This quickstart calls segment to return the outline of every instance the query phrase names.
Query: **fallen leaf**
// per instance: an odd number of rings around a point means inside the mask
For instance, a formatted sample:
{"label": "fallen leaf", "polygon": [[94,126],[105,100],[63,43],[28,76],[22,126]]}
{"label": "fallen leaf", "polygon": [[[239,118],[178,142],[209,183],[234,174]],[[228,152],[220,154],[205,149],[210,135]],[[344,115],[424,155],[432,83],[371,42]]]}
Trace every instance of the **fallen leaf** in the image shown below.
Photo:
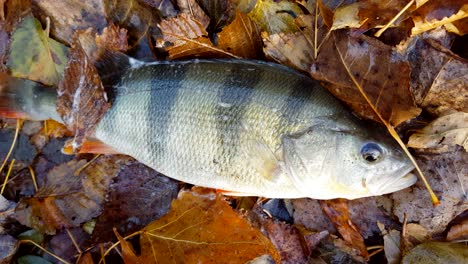
{"label": "fallen leaf", "polygon": [[383,236],[385,256],[389,264],[396,264],[400,263],[401,259],[400,242],[400,232],[392,229],[388,233]]}
{"label": "fallen leaf", "polygon": [[17,240],[13,237],[7,234],[1,234],[0,237],[0,264],[6,264],[11,263],[11,261],[18,249],[20,244],[18,240]]}
{"label": "fallen leaf", "polygon": [[408,63],[390,47],[375,39],[366,36],[352,37],[344,32],[334,31],[329,39],[325,42],[315,63],[311,66],[310,73],[312,77],[327,82],[323,84],[330,92],[350,106],[353,111],[363,117],[381,121],[356,86],[349,74],[356,80],[384,120],[388,121],[395,126],[420,114],[420,109],[415,107],[412,96],[409,90],[410,70]]}
{"label": "fallen leaf", "polygon": [[306,263],[310,253],[303,244],[304,239],[298,229],[291,225],[280,221],[276,219],[267,217],[263,211],[261,206],[256,206],[248,213],[249,222],[255,227],[262,231],[265,236],[269,239],[278,250],[281,257],[281,263],[285,264],[290,263]]}
{"label": "fallen leaf", "polygon": [[261,30],[261,31],[265,31],[269,34],[273,34],[283,32],[283,33],[290,32],[295,32],[299,30],[297,26],[294,21],[295,17],[303,13],[300,7],[296,3],[288,1],[282,0],[278,1],[270,0],[258,0],[253,10],[248,14],[257,24]]}
{"label": "fallen leaf", "polygon": [[260,255],[269,254],[279,263],[280,258],[278,252],[268,239],[263,236],[260,231],[253,228],[247,222],[231,209],[227,203],[223,200],[221,195],[217,195],[211,192],[205,193],[197,189],[196,191],[183,191],[179,193],[179,198],[172,203],[171,210],[168,214],[146,226],[141,232],[140,237],[141,255],[138,260],[142,263],[149,263],[153,262],[164,263],[184,262],[189,263],[197,262],[208,263],[227,262],[244,263]]}
{"label": "fallen leaf", "polygon": [[96,69],[82,47],[78,33],[73,42],[73,45],[70,51],[70,60],[67,66],[63,80],[59,83],[58,91],[57,110],[68,129],[74,133],[73,150],[76,151],[81,145],[85,137],[90,136],[97,124],[110,107],[107,96],[102,83]]}
{"label": "fallen leaf", "polygon": [[240,12],[236,12],[234,20],[230,24],[223,28],[221,32],[218,35],[218,43],[217,47],[243,58],[257,59],[261,58],[262,50],[262,42],[259,31],[255,23],[246,15]]}
{"label": "fallen leaf", "polygon": [[127,30],[119,27],[113,24],[103,29],[102,34],[96,36],[96,45],[103,49],[112,51],[125,52],[129,49],[127,39]]}
{"label": "fallen leaf", "polygon": [[42,28],[41,23],[30,15],[25,17],[15,30],[12,36],[8,66],[11,70],[12,76],[28,79],[50,85],[57,85],[63,74],[65,66],[68,60],[67,55],[67,48],[62,44],[50,38]]}
{"label": "fallen leaf", "polygon": [[200,6],[198,5],[197,0],[177,0],[177,4],[181,13],[184,13],[189,15],[202,24],[205,29],[207,28],[210,22],[210,19]]}
{"label": "fallen leaf", "polygon": [[8,218],[12,216],[14,212],[14,209],[16,205],[16,203],[7,199],[2,195],[0,193],[0,234],[5,234],[4,225],[8,222]]}
{"label": "fallen leaf", "polygon": [[468,18],[465,18],[458,20],[451,23],[448,23],[444,25],[445,29],[449,32],[451,32],[457,34],[461,36],[468,34]]}
{"label": "fallen leaf", "polygon": [[468,246],[464,244],[451,243],[445,242],[426,242],[416,247],[403,257],[402,264],[421,263],[439,263],[464,264],[468,258]]}
{"label": "fallen leaf", "polygon": [[[391,194],[393,201],[393,205],[391,206],[392,214],[397,217],[402,224],[406,212],[408,222],[417,222],[429,231],[429,234],[432,235],[443,232],[448,223],[457,215],[468,209],[468,204],[466,203],[468,180],[468,154],[460,147],[454,151],[446,153],[435,154],[425,153],[421,153],[416,156],[418,163],[426,176],[429,182],[440,199],[440,205],[433,207],[430,200],[427,199],[427,193],[422,183],[419,181],[411,187],[395,193]],[[382,199],[378,196],[377,199]]]}
{"label": "fallen leaf", "polygon": [[[53,236],[47,244],[47,248],[53,253],[58,256],[72,263],[76,260],[76,257],[79,253],[77,249],[77,245],[80,248],[86,248],[86,243],[90,237],[81,227],[77,227],[66,230],[63,230]],[[56,261],[55,259],[48,256],[45,257],[51,261]]]}
{"label": "fallen leaf", "polygon": [[468,220],[464,220],[464,221],[457,225],[452,226],[447,235],[447,241],[453,241],[457,240],[460,241],[468,239]]}
{"label": "fallen leaf", "polygon": [[112,241],[114,232],[109,226],[115,227],[120,234],[127,235],[138,230],[167,213],[170,209],[171,201],[177,197],[178,189],[178,182],[166,177],[138,162],[133,161],[123,165],[111,184],[109,190],[103,209],[103,213],[98,217],[92,236],[93,241],[98,242]]}
{"label": "fallen leaf", "polygon": [[414,27],[412,29],[412,35],[420,34],[424,32],[455,21],[468,17],[468,4],[462,1],[454,0],[433,0],[426,3],[412,13],[412,18],[414,23]]}
{"label": "fallen leaf", "polygon": [[33,197],[29,198],[23,198],[18,204],[16,208],[15,217],[20,223],[48,234],[55,234],[57,229],[76,227],[101,213],[108,186],[122,164],[128,163],[129,157],[110,156],[108,157],[100,157],[84,168],[86,161],[84,160],[77,161],[73,160],[65,164],[58,165],[49,172],[46,177],[45,182]]}
{"label": "fallen leaf", "polygon": [[324,212],[330,220],[335,226],[338,231],[345,241],[351,246],[359,251],[361,256],[367,259],[368,253],[363,238],[356,226],[352,223],[349,217],[349,210],[347,204],[347,200],[343,199],[336,199],[332,200],[324,200],[319,202]]}
{"label": "fallen leaf", "polygon": [[326,230],[332,234],[336,234],[336,229],[324,213],[321,208],[319,201],[317,200],[304,198],[300,199],[292,199],[293,209],[294,207],[293,214],[294,224],[304,226],[306,229],[314,231],[321,231]]}
{"label": "fallen leaf", "polygon": [[77,259],[77,264],[94,264],[94,262],[92,258],[92,256],[90,252],[87,252],[85,253],[79,257],[78,261]]}
{"label": "fallen leaf", "polygon": [[52,264],[52,263],[41,257],[33,255],[23,255],[18,258],[16,262],[19,264],[33,264],[31,263],[38,264]]}
{"label": "fallen leaf", "polygon": [[417,148],[431,148],[438,152],[446,152],[454,149],[455,145],[461,146],[468,152],[468,113],[460,112],[455,113],[439,117],[421,130],[411,135],[408,143],[408,147]]}
{"label": "fallen leaf", "polygon": [[72,42],[72,38],[75,31],[80,30],[84,30],[91,27],[98,31],[100,31],[107,26],[104,5],[102,0],[90,0],[86,1],[64,0],[60,1],[52,0],[32,0],[32,3],[35,13],[41,21],[45,22],[47,18],[50,19],[50,30],[52,35],[60,41],[70,45]]}
{"label": "fallen leaf", "polygon": [[233,21],[235,16],[237,16],[234,4],[232,0],[219,0],[215,1],[205,0],[196,0],[202,9],[210,19],[210,22],[206,30],[211,34],[220,32],[222,28],[229,24]]}
{"label": "fallen leaf", "polygon": [[176,16],[178,12],[177,7],[181,8],[175,4],[175,1],[171,0],[142,0],[140,1],[151,7],[158,10],[162,15],[164,17],[171,17]]}
{"label": "fallen leaf", "polygon": [[410,223],[408,224],[407,224],[403,227],[404,231],[401,244],[402,254],[404,255],[412,249],[418,245],[431,239],[431,235],[428,230],[424,227],[418,224],[414,223]]}
{"label": "fallen leaf", "polygon": [[39,133],[42,133],[47,136],[56,138],[73,136],[73,135],[66,127],[66,126],[53,120],[45,120],[41,130]]}
{"label": "fallen leaf", "polygon": [[[184,14],[180,14],[179,16],[167,20],[163,20],[159,25],[163,35],[163,39],[158,39],[156,46],[159,48],[165,48],[168,53],[170,59],[176,59],[190,57],[231,57],[240,58],[240,57],[228,51],[223,50],[221,47],[217,47],[212,44],[208,37],[208,33],[200,22],[190,15]],[[228,33],[227,36],[231,36]],[[232,43],[226,43],[230,45]]]}

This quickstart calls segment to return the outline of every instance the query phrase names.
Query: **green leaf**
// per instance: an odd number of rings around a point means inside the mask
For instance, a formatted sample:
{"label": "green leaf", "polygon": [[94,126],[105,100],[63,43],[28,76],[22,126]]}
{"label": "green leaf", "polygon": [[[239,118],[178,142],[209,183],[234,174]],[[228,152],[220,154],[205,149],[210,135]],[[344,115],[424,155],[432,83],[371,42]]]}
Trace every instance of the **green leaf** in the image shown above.
{"label": "green leaf", "polygon": [[8,64],[13,76],[17,77],[24,78],[43,83],[47,85],[57,85],[63,74],[65,66],[68,60],[67,55],[67,47],[60,43],[50,38],[43,29],[39,21],[32,16],[26,16],[13,33],[9,59]]}

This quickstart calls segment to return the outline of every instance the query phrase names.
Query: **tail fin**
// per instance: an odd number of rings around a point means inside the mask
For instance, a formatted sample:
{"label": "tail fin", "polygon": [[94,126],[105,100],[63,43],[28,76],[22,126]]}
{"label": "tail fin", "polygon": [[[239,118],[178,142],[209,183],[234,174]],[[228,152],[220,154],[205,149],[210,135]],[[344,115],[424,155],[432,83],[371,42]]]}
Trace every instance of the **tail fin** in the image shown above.
{"label": "tail fin", "polygon": [[57,96],[55,90],[44,86],[38,83],[29,80],[12,77],[5,73],[0,73],[0,117],[9,118],[19,118],[35,120],[40,120],[53,119],[61,123],[61,119],[56,110],[56,100]]}

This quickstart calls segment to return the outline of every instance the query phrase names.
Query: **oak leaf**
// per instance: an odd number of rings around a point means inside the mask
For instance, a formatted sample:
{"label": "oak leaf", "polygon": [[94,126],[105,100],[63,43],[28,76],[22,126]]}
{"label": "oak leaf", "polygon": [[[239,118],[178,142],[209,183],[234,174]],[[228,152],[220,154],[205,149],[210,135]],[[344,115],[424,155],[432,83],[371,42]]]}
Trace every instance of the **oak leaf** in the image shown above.
{"label": "oak leaf", "polygon": [[[244,263],[261,255],[268,254],[278,262],[281,260],[276,249],[268,239],[264,237],[260,231],[252,227],[234,211],[230,207],[223,199],[221,195],[217,195],[211,192],[204,192],[197,189],[193,191],[181,191],[177,200],[173,201],[171,211],[166,215],[150,224],[140,231],[140,239],[141,255],[137,257],[137,261],[141,263],[217,263],[221,262]],[[135,262],[135,253],[124,240],[123,255]]]}

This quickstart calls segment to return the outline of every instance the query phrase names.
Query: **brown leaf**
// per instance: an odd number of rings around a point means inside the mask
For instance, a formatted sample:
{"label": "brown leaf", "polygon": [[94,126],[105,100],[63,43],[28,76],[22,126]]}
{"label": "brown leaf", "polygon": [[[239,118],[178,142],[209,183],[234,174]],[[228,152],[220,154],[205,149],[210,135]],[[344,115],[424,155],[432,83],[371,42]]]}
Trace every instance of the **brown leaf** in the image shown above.
{"label": "brown leaf", "polygon": [[112,23],[111,25],[103,29],[102,35],[96,35],[96,45],[107,50],[114,51],[125,52],[128,50],[127,35],[127,30],[123,28],[120,28]]}
{"label": "brown leaf", "polygon": [[92,258],[92,256],[90,252],[87,252],[85,253],[79,257],[78,261],[77,259],[77,264],[94,264],[94,262]]}
{"label": "brown leaf", "polygon": [[211,192],[204,192],[198,190],[194,191],[181,191],[178,199],[173,201],[171,211],[166,215],[150,224],[141,231],[140,240],[142,254],[138,259],[143,263],[151,263],[156,261],[160,263],[191,263],[195,262],[208,263],[225,262],[244,263],[260,255],[269,254],[279,263],[280,258],[278,252],[268,239],[263,236],[260,231],[255,229],[229,207],[222,197]]}
{"label": "brown leaf", "polygon": [[380,121],[371,107],[363,97],[351,78],[350,74],[354,77],[381,116],[395,126],[420,114],[420,109],[415,107],[409,88],[410,71],[409,64],[398,54],[389,47],[375,39],[363,35],[355,38],[341,31],[334,31],[329,39],[323,46],[317,60],[312,66],[310,72],[312,77],[327,82],[323,85],[337,97],[345,102],[355,112],[364,117]]}
{"label": "brown leaf", "polygon": [[262,43],[259,30],[254,22],[246,15],[240,12],[236,12],[235,18],[232,23],[228,25],[222,29],[218,36],[218,47],[223,50],[228,51],[240,57],[245,58],[249,58],[253,59],[261,57],[262,51]]}
{"label": "brown leaf", "polygon": [[465,264],[468,257],[468,246],[464,244],[431,241],[422,244],[416,247],[405,256],[403,257],[402,264],[421,263],[442,263],[461,264]]}
{"label": "brown leaf", "polygon": [[207,28],[206,28],[209,33],[216,33],[220,32],[223,27],[229,24],[233,21],[235,16],[237,16],[233,0],[215,0],[217,1],[209,0],[197,0],[197,2],[204,11],[208,16],[210,18],[210,22]]}
{"label": "brown leaf", "polygon": [[466,2],[457,0],[433,0],[427,2],[412,13],[412,18],[415,24],[412,30],[412,35],[422,34],[421,33],[458,20],[468,17],[468,5]]}
{"label": "brown leaf", "polygon": [[191,16],[201,23],[205,29],[207,28],[210,22],[210,19],[198,4],[196,0],[177,0],[177,4],[181,13],[184,13]]}
{"label": "brown leaf", "polygon": [[57,166],[48,173],[45,180],[45,183],[32,198],[26,198],[21,200],[16,209],[16,218],[23,224],[31,227],[48,234],[55,234],[56,229],[76,227],[83,223],[100,214],[106,193],[111,180],[119,170],[121,164],[128,162],[129,158],[126,157],[110,156],[108,157],[100,157],[88,166],[84,168],[86,161],[84,160],[79,161],[73,160],[67,163]]}
{"label": "brown leaf", "polygon": [[468,239],[468,220],[465,216],[465,219],[463,220],[458,224],[452,226],[448,232],[446,237],[447,241],[464,240]]}
{"label": "brown leaf", "polygon": [[234,57],[238,58],[238,56],[214,46],[208,38],[208,34],[201,23],[191,16],[186,14],[180,14],[179,16],[167,20],[163,20],[159,25],[163,35],[163,38],[157,40],[157,48],[164,48],[168,51],[170,59],[175,59],[189,57]]}
{"label": "brown leaf", "polygon": [[432,187],[440,198],[440,205],[433,207],[430,200],[427,199],[427,193],[422,183],[419,181],[411,187],[392,194],[393,203],[391,206],[392,214],[398,217],[399,220],[402,224],[406,212],[408,222],[417,222],[429,231],[429,234],[432,235],[443,232],[447,225],[455,216],[468,209],[468,204],[466,203],[468,178],[468,154],[460,147],[455,150],[456,151],[438,154],[421,153],[417,156],[417,160]]}
{"label": "brown leaf", "polygon": [[166,177],[136,161],[132,161],[122,166],[110,187],[103,209],[103,213],[98,217],[93,232],[93,241],[98,242],[105,242],[110,241],[114,238],[113,233],[109,226],[117,228],[118,232],[124,235],[128,235],[142,228],[154,220],[167,213],[170,209],[171,201],[177,197],[178,189],[178,182]]}
{"label": "brown leaf", "polygon": [[74,32],[78,30],[84,30],[91,27],[98,31],[100,31],[107,26],[104,5],[102,0],[79,1],[71,0],[58,1],[54,0],[33,0],[32,3],[34,12],[41,21],[44,22],[49,18],[51,27],[50,29],[53,36],[59,40],[68,44],[72,43]]}
{"label": "brown leaf", "polygon": [[343,199],[333,199],[335,200],[321,201],[320,202],[323,211],[336,227],[338,231],[346,242],[353,247],[360,251],[360,255],[364,257],[368,256],[367,250],[362,236],[357,228],[351,221],[349,217],[349,210],[347,204],[347,200]]}
{"label": "brown leaf", "polygon": [[299,29],[294,22],[294,18],[299,15],[303,13],[300,7],[294,2],[286,1],[262,0],[258,0],[253,10],[248,14],[257,24],[262,31],[266,31],[269,34],[273,34],[283,32],[294,32]]}
{"label": "brown leaf", "polygon": [[[385,25],[391,20],[407,5],[409,1],[405,0],[393,0],[389,1],[369,0],[359,1],[359,10],[358,15],[361,21],[365,21],[365,22],[361,29],[370,29]],[[400,24],[401,22],[409,17],[410,10],[404,14],[397,19],[393,24],[396,25]],[[413,4],[413,9],[415,8],[415,4]]]}
{"label": "brown leaf", "polygon": [[70,59],[65,71],[64,77],[60,83],[58,89],[57,110],[66,125],[75,135],[73,150],[79,149],[84,138],[92,134],[93,130],[97,124],[110,107],[110,105],[107,100],[107,96],[96,69],[86,54],[77,35],[72,43],[74,43],[70,52]]}

